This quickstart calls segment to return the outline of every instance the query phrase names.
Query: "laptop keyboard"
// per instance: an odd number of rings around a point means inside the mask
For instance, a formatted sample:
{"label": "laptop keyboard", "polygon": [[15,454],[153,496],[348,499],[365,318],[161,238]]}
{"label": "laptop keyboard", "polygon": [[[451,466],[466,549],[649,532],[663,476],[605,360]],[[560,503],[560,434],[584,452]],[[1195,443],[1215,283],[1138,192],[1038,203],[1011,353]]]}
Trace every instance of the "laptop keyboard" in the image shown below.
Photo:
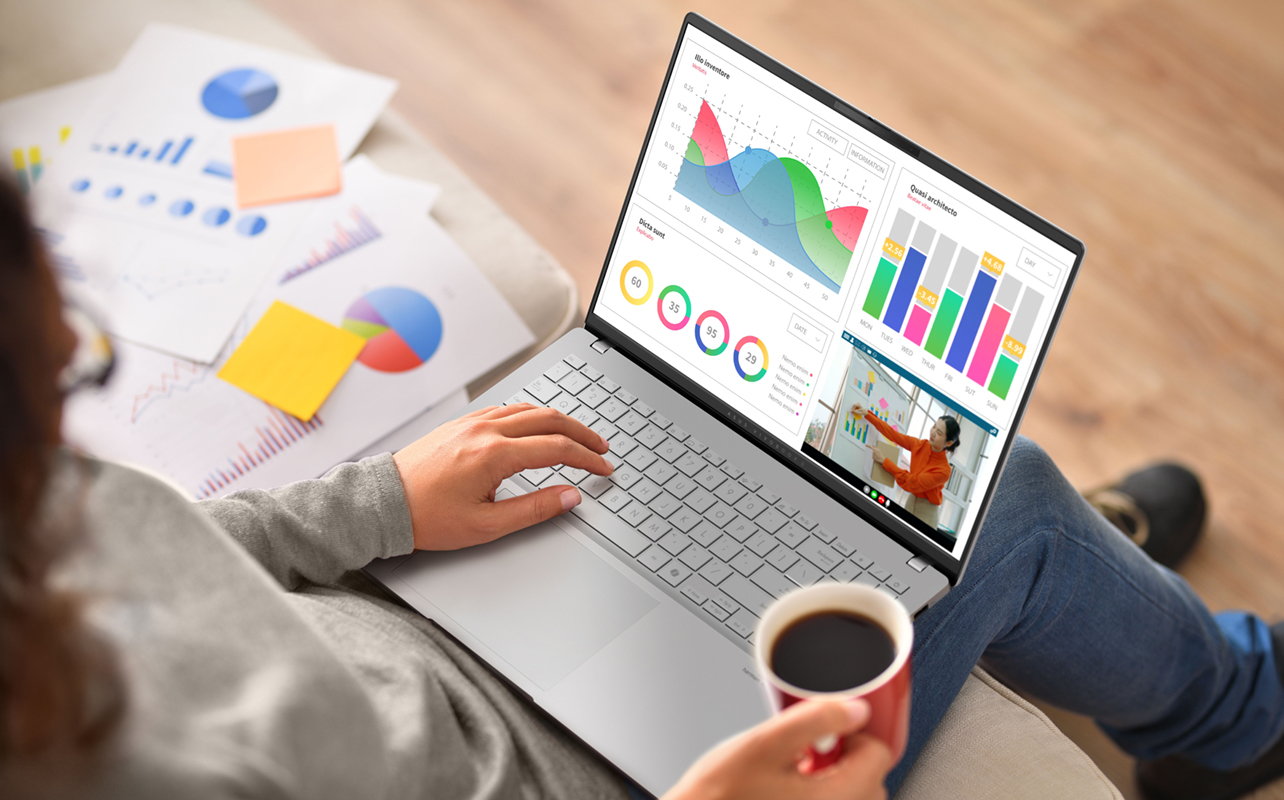
{"label": "laptop keyboard", "polygon": [[861,583],[900,596],[909,586],[841,540],[620,385],[573,354],[560,361],[506,402],[552,407],[584,423],[611,443],[607,458],[616,469],[608,478],[567,466],[523,471],[520,475],[536,487],[570,484],[579,487],[584,501],[571,512],[619,548],[648,575],[672,587],[737,636],[750,641],[759,615],[775,598],[792,589],[825,580]]}

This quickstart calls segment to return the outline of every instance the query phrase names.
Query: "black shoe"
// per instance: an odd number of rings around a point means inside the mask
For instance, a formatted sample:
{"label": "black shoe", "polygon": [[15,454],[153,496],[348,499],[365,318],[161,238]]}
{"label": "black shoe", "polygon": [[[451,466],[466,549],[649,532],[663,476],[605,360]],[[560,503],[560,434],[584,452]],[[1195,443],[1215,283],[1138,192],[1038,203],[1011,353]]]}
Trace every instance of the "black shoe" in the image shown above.
{"label": "black shoe", "polygon": [[[1233,800],[1284,776],[1284,736],[1264,754],[1252,763],[1230,771],[1216,771],[1201,766],[1186,758],[1176,755],[1150,761],[1137,761],[1135,772],[1138,786],[1147,800]],[[1279,679],[1284,683],[1284,621],[1271,627],[1272,643]]]}
{"label": "black shoe", "polygon": [[1086,499],[1157,562],[1167,567],[1175,567],[1190,551],[1204,529],[1207,507],[1204,493],[1198,477],[1188,469],[1174,462],[1151,466],[1128,475],[1118,483],[1085,493]]}

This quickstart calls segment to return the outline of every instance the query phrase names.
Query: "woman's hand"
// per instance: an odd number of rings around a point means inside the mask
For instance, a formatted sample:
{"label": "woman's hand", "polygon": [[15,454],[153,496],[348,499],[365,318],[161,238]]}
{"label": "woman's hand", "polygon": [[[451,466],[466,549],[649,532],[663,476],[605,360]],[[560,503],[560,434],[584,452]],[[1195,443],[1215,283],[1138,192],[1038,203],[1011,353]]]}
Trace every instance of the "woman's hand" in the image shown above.
{"label": "woman's hand", "polygon": [[868,410],[866,406],[861,403],[857,402],[851,406],[851,411],[858,419],[864,417]]}
{"label": "woman's hand", "polygon": [[603,476],[612,474],[613,466],[601,456],[608,451],[608,441],[582,424],[556,410],[525,404],[486,408],[446,423],[394,455],[409,505],[416,550],[451,550],[484,543],[561,514],[583,500],[577,488],[562,485],[495,502],[495,493],[501,481],[523,470],[566,464]]}
{"label": "woman's hand", "polygon": [[[750,800],[782,798],[797,800],[884,800],[886,796],[883,780],[893,765],[890,751],[881,740],[860,732],[869,721],[870,707],[863,699],[847,700],[815,700],[798,703],[769,720],[716,747],[696,762],[663,800]],[[803,772],[806,748],[815,740],[826,735],[844,736],[845,751],[839,763],[815,772]]]}

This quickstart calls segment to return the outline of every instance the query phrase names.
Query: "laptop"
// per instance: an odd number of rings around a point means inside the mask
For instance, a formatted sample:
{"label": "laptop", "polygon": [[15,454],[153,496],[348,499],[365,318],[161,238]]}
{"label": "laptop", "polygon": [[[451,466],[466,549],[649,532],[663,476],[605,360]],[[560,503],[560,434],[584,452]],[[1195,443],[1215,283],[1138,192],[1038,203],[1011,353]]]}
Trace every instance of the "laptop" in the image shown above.
{"label": "laptop", "polygon": [[[828,580],[862,583],[888,593],[915,615],[944,596],[963,573],[1085,251],[1080,241],[698,15],[686,16],[585,322],[476,399],[468,409],[521,401],[560,409],[609,438],[615,473],[607,479],[567,467],[524,471],[504,481],[497,495],[507,498],[559,483],[578,485],[584,500],[571,513],[489,544],[452,553],[421,552],[371,565],[373,576],[462,643],[518,691],[643,788],[660,796],[709,748],[770,714],[752,660],[753,627],[767,603],[796,587]],[[955,419],[959,431],[944,486],[913,463],[914,446],[943,415]]]}

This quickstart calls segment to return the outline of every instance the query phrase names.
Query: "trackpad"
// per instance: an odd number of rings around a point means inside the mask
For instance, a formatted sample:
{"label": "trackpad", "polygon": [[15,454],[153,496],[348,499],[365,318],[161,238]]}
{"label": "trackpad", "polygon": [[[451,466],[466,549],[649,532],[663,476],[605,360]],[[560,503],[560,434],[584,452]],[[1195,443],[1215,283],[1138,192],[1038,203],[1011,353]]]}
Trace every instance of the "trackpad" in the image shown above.
{"label": "trackpad", "polygon": [[485,545],[449,552],[419,552],[396,568],[396,575],[525,676],[546,691],[654,608],[658,602],[554,524],[546,522]]}

